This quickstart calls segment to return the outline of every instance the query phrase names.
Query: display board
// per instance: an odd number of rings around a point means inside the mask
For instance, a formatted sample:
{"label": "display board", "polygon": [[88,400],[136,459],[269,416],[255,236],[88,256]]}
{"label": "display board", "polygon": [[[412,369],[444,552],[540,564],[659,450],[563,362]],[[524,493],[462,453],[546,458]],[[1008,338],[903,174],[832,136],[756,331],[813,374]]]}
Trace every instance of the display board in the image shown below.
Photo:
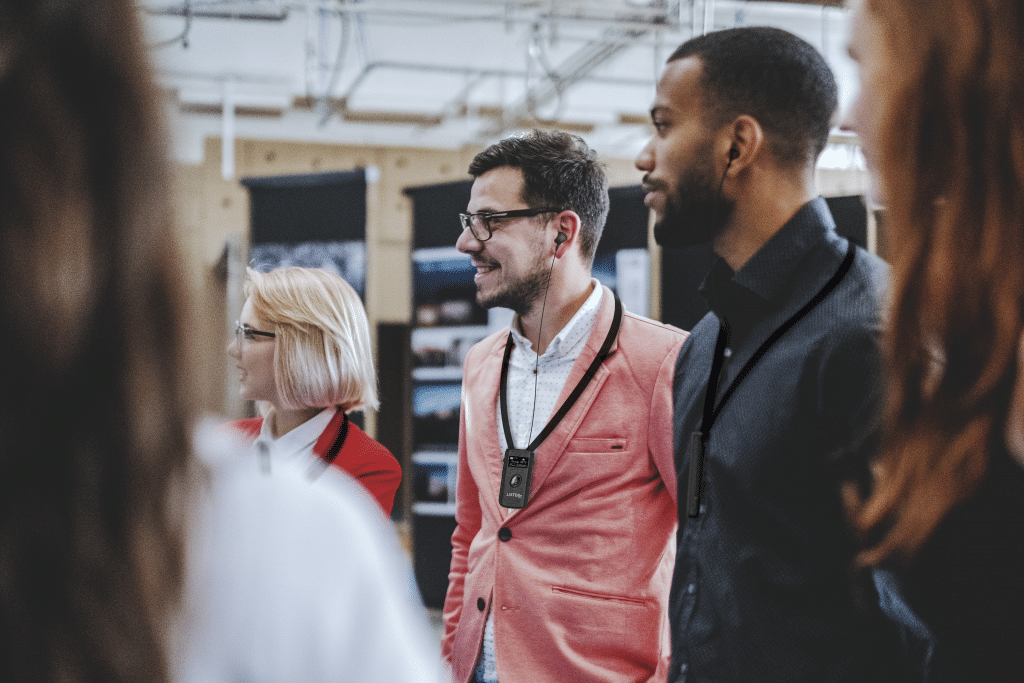
{"label": "display board", "polygon": [[364,298],[366,277],[366,170],[357,169],[353,171],[244,178],[240,181],[250,192],[250,242],[249,265],[263,271],[285,266],[295,266],[324,268],[339,274]]}

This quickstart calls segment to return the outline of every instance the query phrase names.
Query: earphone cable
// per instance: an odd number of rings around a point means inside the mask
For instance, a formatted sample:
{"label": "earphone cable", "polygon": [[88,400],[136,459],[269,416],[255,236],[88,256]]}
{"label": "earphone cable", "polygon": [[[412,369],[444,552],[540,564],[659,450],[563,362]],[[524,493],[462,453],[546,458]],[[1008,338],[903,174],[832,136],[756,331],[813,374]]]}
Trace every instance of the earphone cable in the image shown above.
{"label": "earphone cable", "polygon": [[538,331],[537,347],[535,351],[537,358],[536,357],[534,376],[535,374],[533,405],[531,412],[531,423],[527,443],[531,442],[533,438],[533,429],[535,421],[535,415],[537,407],[537,403],[539,372],[540,347],[542,330],[547,297],[550,286],[550,280],[552,275],[554,262],[557,255],[557,251],[553,254],[546,285]]}

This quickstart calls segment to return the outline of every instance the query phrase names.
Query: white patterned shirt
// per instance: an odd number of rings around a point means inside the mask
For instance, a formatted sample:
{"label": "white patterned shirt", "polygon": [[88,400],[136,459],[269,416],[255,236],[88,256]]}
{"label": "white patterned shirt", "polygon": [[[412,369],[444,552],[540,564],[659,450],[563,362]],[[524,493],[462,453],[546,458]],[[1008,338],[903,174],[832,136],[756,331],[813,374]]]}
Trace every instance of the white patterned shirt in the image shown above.
{"label": "white patterned shirt", "polygon": [[[511,325],[514,346],[510,358],[507,381],[507,405],[511,432],[517,448],[525,449],[542,429],[557,408],[557,401],[576,361],[582,352],[594,326],[600,309],[603,288],[598,280],[591,279],[592,291],[583,304],[561,331],[555,336],[539,359],[531,341],[518,331],[518,318]],[[477,680],[487,683],[497,683],[494,637],[493,613],[489,613],[486,623],[480,660],[476,673]],[[506,442],[499,401],[497,419],[499,443],[502,455],[509,446]],[[536,400],[534,396],[536,382]]]}

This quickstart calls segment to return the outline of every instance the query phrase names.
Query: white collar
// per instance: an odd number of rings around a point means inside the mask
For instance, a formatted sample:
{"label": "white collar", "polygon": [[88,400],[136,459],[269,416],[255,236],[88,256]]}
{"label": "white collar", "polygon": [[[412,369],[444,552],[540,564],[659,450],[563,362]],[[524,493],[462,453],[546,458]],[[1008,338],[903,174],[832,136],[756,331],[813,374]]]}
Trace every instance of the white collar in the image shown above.
{"label": "white collar", "polygon": [[[583,304],[569,321],[556,335],[549,344],[542,358],[557,358],[571,353],[581,341],[591,330],[598,311],[603,293],[603,287],[596,278],[591,278],[592,291]],[[532,342],[518,331],[519,321],[518,315],[511,326],[511,331],[517,348],[526,351],[532,351]]]}
{"label": "white collar", "polygon": [[272,457],[277,458],[283,457],[288,458],[300,456],[304,454],[312,455],[313,447],[333,418],[337,411],[336,407],[329,407],[324,409],[316,415],[280,437],[275,439],[272,435],[270,427],[274,414],[273,409],[266,415],[262,424],[260,433],[254,444],[254,448],[264,448]]}

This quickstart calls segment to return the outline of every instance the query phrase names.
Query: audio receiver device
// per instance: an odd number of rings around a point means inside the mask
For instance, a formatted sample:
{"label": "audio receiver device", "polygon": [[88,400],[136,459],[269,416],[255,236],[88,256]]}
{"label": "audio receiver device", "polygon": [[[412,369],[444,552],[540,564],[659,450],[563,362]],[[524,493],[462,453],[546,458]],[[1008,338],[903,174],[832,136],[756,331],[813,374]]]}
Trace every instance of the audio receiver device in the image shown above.
{"label": "audio receiver device", "polygon": [[499,499],[501,505],[508,508],[524,508],[528,502],[530,490],[531,478],[535,455],[533,451],[522,449],[514,449],[510,448],[506,452],[504,461]]}

